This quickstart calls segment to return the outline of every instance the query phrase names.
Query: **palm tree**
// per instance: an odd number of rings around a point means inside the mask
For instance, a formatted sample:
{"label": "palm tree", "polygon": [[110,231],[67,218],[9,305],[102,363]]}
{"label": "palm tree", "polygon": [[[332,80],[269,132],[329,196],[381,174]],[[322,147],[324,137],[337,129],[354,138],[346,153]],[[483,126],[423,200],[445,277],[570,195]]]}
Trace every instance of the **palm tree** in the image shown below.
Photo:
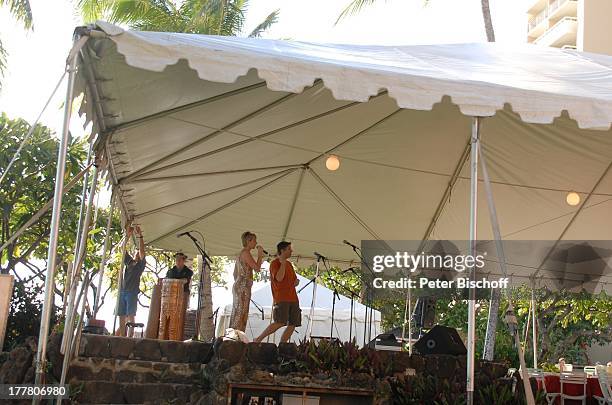
{"label": "palm tree", "polygon": [[[341,13],[337,19],[336,24],[342,19],[347,17],[358,13],[365,7],[371,5],[378,0],[352,0],[347,6]],[[489,0],[481,0],[481,5],[485,29],[487,37],[488,42],[495,42],[495,36],[492,21],[489,4]],[[430,0],[424,0],[426,5]]]}
{"label": "palm tree", "polygon": [[[231,36],[241,35],[244,27],[246,12],[248,8],[248,0],[186,0],[182,1],[172,0],[79,0],[78,6],[86,22],[92,22],[98,19],[103,19],[110,22],[127,25],[133,29],[144,31],[153,31],[176,32]],[[248,37],[258,37],[278,20],[279,10],[274,10],[250,33]]]}
{"label": "palm tree", "polygon": [[[16,20],[22,23],[25,29],[29,30],[33,28],[33,17],[29,0],[0,0],[0,6],[8,6],[10,12]],[[0,38],[0,78],[2,77],[6,69],[6,59],[8,54],[2,43]],[[1,88],[1,81],[0,83],[0,90]]]}
{"label": "palm tree", "polygon": [[[90,22],[100,19],[119,24],[124,24],[133,29],[144,31],[179,32],[187,33],[232,36],[241,35],[244,27],[246,12],[248,8],[248,0],[84,0],[79,0],[78,6],[85,21]],[[215,336],[212,306],[211,283],[210,269],[208,267],[203,274],[201,297],[200,326],[200,339],[207,341],[211,340]],[[277,22],[279,10],[274,10],[250,32],[249,37],[257,37],[271,26]],[[212,269],[218,271],[224,271],[221,264],[221,268]],[[202,263],[198,264],[200,275]]]}

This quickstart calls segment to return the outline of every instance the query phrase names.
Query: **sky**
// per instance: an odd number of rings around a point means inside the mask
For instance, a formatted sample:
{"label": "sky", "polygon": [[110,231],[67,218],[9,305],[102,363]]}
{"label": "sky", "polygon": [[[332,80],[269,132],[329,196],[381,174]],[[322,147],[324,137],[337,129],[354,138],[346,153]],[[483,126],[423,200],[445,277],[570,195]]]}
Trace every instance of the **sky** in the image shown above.
{"label": "sky", "polygon": [[[314,42],[384,45],[397,45],[482,42],[486,41],[479,0],[429,0],[426,7],[424,0],[381,0],[358,15],[349,17],[335,25],[336,19],[349,0],[252,0],[246,19],[245,32],[249,32],[273,10],[280,9],[279,21],[263,36],[267,38]],[[0,9],[0,37],[9,54],[7,71],[3,79],[0,94],[0,111],[7,113],[11,118],[21,117],[33,123],[62,75],[74,28],[83,22],[74,8],[75,0],[30,0],[34,18],[34,31],[26,32],[9,14],[6,8]],[[526,11],[529,0],[490,0],[497,43],[517,44],[526,42]],[[53,98],[40,122],[59,133],[62,125],[62,107],[66,91],[64,81]],[[215,288],[213,292],[213,308],[231,302],[231,289]],[[83,121],[76,116],[72,119],[71,132],[74,136],[84,136]],[[106,304],[102,309],[101,318],[112,326],[113,304]],[[140,307],[136,320],[146,322],[147,312]],[[100,204],[107,204],[109,193],[104,193]],[[225,278],[231,287],[230,265]],[[195,308],[195,299],[190,305]]]}

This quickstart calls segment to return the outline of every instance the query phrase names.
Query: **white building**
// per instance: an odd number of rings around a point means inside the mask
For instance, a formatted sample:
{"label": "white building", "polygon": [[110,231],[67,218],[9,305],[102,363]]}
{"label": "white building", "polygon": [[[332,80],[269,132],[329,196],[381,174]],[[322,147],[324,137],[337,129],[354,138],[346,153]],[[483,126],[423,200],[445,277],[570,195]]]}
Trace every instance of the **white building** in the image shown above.
{"label": "white building", "polygon": [[575,49],[582,51],[608,54],[612,55],[612,10],[612,0],[530,0],[527,12],[528,19],[527,30],[527,42],[539,45]]}

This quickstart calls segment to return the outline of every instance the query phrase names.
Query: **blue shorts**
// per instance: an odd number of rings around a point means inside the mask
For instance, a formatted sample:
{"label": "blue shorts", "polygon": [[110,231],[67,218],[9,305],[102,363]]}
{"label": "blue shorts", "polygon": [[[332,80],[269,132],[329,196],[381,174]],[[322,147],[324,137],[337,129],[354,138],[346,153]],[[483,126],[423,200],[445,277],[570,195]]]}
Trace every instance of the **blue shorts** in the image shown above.
{"label": "blue shorts", "polygon": [[132,316],[136,315],[138,299],[138,291],[120,291],[119,303],[117,313],[118,316]]}

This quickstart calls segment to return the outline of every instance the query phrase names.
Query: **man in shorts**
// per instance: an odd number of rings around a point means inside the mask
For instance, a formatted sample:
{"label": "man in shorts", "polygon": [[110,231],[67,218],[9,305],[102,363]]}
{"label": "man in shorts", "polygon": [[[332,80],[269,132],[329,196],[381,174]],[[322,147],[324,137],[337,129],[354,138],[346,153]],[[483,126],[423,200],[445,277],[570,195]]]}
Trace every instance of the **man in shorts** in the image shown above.
{"label": "man in shorts", "polygon": [[299,283],[292,265],[288,260],[292,256],[291,242],[283,241],[277,244],[277,258],[271,262],[269,269],[271,277],[271,285],[273,300],[273,323],[269,325],[254,342],[260,342],[266,337],[284,326],[287,326],[281,337],[281,342],[288,342],[296,327],[301,326],[301,312],[296,287]]}
{"label": "man in shorts", "polygon": [[[121,336],[126,336],[126,324],[129,322],[134,323],[136,313],[137,309],[140,279],[146,265],[145,256],[145,245],[140,227],[137,225],[135,229],[139,244],[139,249],[133,257],[127,252],[124,258],[125,267],[122,285],[120,291],[119,304],[117,310],[117,314],[120,318],[120,325],[116,335]],[[131,238],[134,228],[129,227],[127,233],[128,240]],[[129,328],[128,336],[133,337],[134,332],[133,328]]]}

